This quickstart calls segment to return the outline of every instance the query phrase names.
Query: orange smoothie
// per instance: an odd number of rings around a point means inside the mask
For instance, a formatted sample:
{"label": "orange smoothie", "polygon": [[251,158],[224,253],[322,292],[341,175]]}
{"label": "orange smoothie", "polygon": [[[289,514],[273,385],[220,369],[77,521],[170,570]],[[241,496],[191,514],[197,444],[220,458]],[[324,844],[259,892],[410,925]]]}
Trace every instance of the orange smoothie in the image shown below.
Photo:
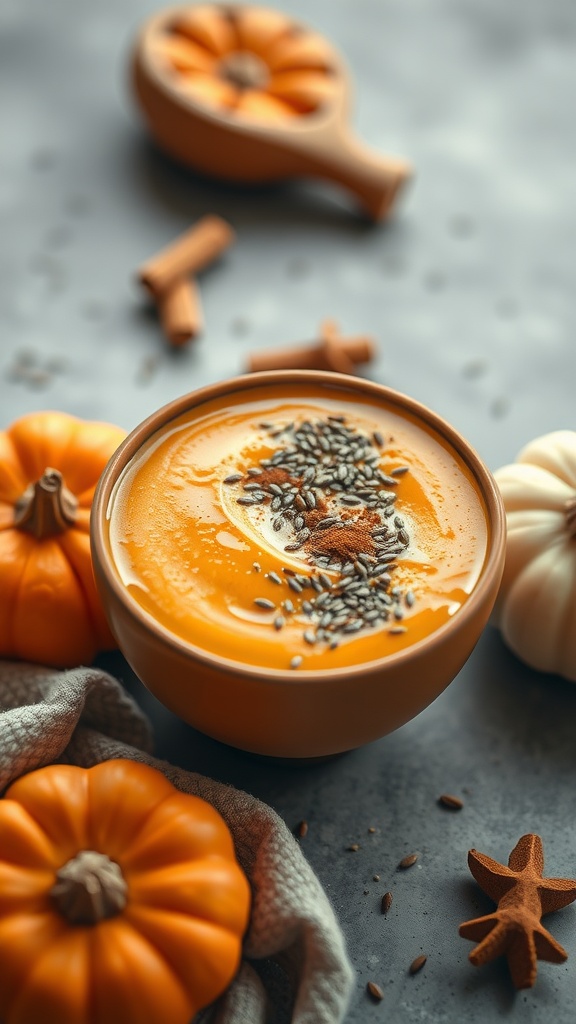
{"label": "orange smoothie", "polygon": [[487,554],[489,533],[485,506],[468,467],[441,436],[397,407],[335,387],[320,389],[307,382],[302,385],[268,385],[204,402],[159,430],[128,464],[115,487],[108,510],[109,545],[120,579],[142,609],[185,643],[235,662],[278,669],[326,670],[371,662],[418,642],[457,614],[475,587]]}

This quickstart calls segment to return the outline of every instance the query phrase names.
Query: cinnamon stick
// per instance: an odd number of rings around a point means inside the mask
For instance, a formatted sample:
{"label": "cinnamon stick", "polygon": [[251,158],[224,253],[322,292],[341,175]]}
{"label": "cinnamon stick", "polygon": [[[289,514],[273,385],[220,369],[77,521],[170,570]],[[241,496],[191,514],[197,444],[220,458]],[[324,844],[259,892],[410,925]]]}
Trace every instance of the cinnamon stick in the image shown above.
{"label": "cinnamon stick", "polygon": [[206,215],[192,227],[140,267],[138,271],[138,279],[149,292],[156,298],[164,294],[177,279],[195,275],[222,254],[233,241],[235,236],[232,227],[224,220],[216,215]]}
{"label": "cinnamon stick", "polygon": [[319,339],[315,344],[286,346],[251,353],[248,358],[248,372],[256,372],[262,370],[287,369],[321,369],[348,374],[355,374],[357,364],[369,362],[374,357],[375,347],[373,339],[366,336],[341,337],[336,326],[332,321],[325,321],[321,326]]}
{"label": "cinnamon stick", "polygon": [[179,278],[171,284],[169,288],[158,297],[157,302],[160,319],[165,336],[173,347],[180,347],[201,332],[203,325],[203,314],[200,293],[197,283],[194,279]]}

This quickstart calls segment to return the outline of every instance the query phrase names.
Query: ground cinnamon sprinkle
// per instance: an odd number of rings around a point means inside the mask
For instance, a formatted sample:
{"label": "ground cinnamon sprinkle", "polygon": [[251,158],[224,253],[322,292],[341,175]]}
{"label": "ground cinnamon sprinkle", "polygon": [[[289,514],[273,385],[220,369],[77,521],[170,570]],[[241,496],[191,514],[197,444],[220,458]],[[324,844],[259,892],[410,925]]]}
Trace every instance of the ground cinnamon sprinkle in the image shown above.
{"label": "ground cinnamon sprinkle", "polygon": [[304,547],[315,554],[326,554],[336,556],[340,559],[353,558],[361,553],[372,554],[374,550],[374,542],[368,529],[358,522],[345,526],[336,526],[323,530],[314,530],[310,539]]}
{"label": "ground cinnamon sprinkle", "polygon": [[294,484],[298,481],[293,480],[287,471],[281,468],[272,467],[267,469],[263,469],[261,473],[252,481],[251,477],[246,478],[253,482],[257,482],[260,486],[267,487],[271,484],[280,485],[286,483]]}

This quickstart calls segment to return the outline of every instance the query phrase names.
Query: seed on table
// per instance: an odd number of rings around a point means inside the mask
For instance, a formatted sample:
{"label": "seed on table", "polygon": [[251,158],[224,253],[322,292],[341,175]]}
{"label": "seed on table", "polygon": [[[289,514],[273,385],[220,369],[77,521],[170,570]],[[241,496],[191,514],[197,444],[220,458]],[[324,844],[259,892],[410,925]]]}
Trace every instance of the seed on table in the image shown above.
{"label": "seed on table", "polygon": [[316,636],[312,630],[307,630],[303,633],[303,637],[306,643],[313,646],[316,642]]}
{"label": "seed on table", "polygon": [[409,590],[405,595],[405,603],[408,607],[412,607],[415,602],[415,596],[413,591]]}
{"label": "seed on table", "polygon": [[293,577],[288,577],[288,584],[291,589],[296,593],[300,594],[303,588],[299,582]]}
{"label": "seed on table", "polygon": [[284,626],[286,621],[283,616],[279,615],[274,620],[274,627],[277,631],[281,630]]}
{"label": "seed on table", "polygon": [[390,476],[400,476],[404,474],[409,471],[409,466],[401,466],[392,470]]}
{"label": "seed on table", "polygon": [[393,898],[392,892],[388,891],[382,896],[381,905],[381,911],[384,915],[389,912],[392,902]]}
{"label": "seed on table", "polygon": [[463,801],[459,798],[450,794],[443,794],[438,798],[438,802],[441,806],[454,811],[461,810],[464,806]]}
{"label": "seed on table", "polygon": [[267,574],[267,575],[270,580],[275,583],[281,586],[283,582],[281,578],[276,572],[272,571]]}
{"label": "seed on table", "polygon": [[272,499],[270,507],[272,512],[277,513],[281,508],[282,503],[280,496],[276,496]]}
{"label": "seed on table", "polygon": [[374,981],[369,981],[367,984],[367,991],[370,996],[375,1000],[379,1001],[383,999],[384,993],[380,986],[378,986]]}
{"label": "seed on table", "polygon": [[374,431],[372,436],[374,441],[379,447],[383,447],[384,443],[384,439],[380,431]]}
{"label": "seed on table", "polygon": [[282,606],[285,611],[289,614],[294,613],[294,607],[293,602],[289,599],[287,599],[282,602]]}
{"label": "seed on table", "polygon": [[405,870],[413,866],[417,862],[418,858],[418,854],[413,853],[407,855],[398,863],[397,867],[401,870]]}
{"label": "seed on table", "polygon": [[223,481],[226,484],[233,484],[238,482],[243,479],[243,475],[240,473],[229,474]]}
{"label": "seed on table", "polygon": [[274,610],[276,606],[272,601],[266,598],[257,598],[254,600],[254,604],[263,609],[268,610]]}
{"label": "seed on table", "polygon": [[290,664],[290,668],[293,669],[299,668],[303,661],[303,656],[297,655],[291,659]]}
{"label": "seed on table", "polygon": [[395,626],[388,629],[388,633],[392,635],[399,635],[407,632],[407,627],[403,626]]}
{"label": "seed on table", "polygon": [[409,969],[409,974],[413,975],[420,971],[426,963],[427,959],[427,955],[420,955],[411,962]]}

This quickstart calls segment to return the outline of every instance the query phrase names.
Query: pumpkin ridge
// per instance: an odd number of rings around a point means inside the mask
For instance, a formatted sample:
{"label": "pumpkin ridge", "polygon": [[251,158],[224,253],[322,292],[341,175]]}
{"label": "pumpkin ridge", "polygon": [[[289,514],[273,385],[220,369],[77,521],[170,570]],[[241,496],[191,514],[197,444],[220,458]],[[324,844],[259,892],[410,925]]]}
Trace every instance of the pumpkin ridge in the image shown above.
{"label": "pumpkin ridge", "polygon": [[146,947],[149,956],[157,961],[162,967],[187,1004],[191,1007],[189,1017],[193,1017],[199,1008],[192,997],[185,982],[174,967],[163,953],[140,928],[136,927],[129,918],[128,909],[130,905],[129,899],[124,912],[114,918],[110,918],[100,924],[97,929],[92,929],[94,947],[100,942],[107,941],[108,945],[120,942],[118,952],[122,953],[125,962],[127,958],[126,949],[136,945]]}
{"label": "pumpkin ridge", "polygon": [[[212,937],[229,947],[229,952],[234,952],[235,972],[239,965],[242,946],[242,936],[229,929],[212,921],[170,911],[165,911],[160,907],[157,913],[153,907],[137,906],[132,910],[129,903],[123,916],[125,920],[150,947],[182,987],[189,997],[193,998],[190,992],[191,977],[177,966],[177,956],[162,948],[163,944],[160,927],[158,939],[154,937],[156,931],[154,917],[165,923],[171,916],[176,922],[179,918],[194,930],[203,929],[207,926]],[[138,922],[137,927],[133,924],[132,917]],[[206,948],[203,943],[200,948]],[[222,991],[219,985],[217,990]]]}
{"label": "pumpkin ridge", "polygon": [[[34,442],[46,439],[39,427],[39,423],[43,420],[47,423],[54,419],[58,427],[64,428],[59,437],[51,433],[47,435],[50,449],[60,446],[60,453],[57,458],[52,458],[52,464],[56,463],[55,468],[59,468],[60,456],[63,452],[69,452],[71,439],[76,436],[77,423],[74,417],[67,413],[52,411],[28,413],[16,421],[6,431],[14,447],[25,477],[28,482],[34,482],[41,474],[45,466],[37,472],[31,468],[35,457],[30,458],[30,453],[34,454]],[[29,428],[32,432],[32,437],[26,435]],[[60,443],[60,439],[65,433],[65,439]]]}
{"label": "pumpkin ridge", "polygon": [[[98,622],[93,605],[93,601],[90,596],[78,567],[75,563],[75,559],[71,556],[66,543],[65,535],[61,535],[59,545],[68,563],[79,588],[84,602],[85,611],[92,631],[95,636],[99,638],[99,642],[101,642],[101,623]],[[102,611],[103,621],[107,621]],[[83,533],[86,537],[85,531],[78,531]]]}

